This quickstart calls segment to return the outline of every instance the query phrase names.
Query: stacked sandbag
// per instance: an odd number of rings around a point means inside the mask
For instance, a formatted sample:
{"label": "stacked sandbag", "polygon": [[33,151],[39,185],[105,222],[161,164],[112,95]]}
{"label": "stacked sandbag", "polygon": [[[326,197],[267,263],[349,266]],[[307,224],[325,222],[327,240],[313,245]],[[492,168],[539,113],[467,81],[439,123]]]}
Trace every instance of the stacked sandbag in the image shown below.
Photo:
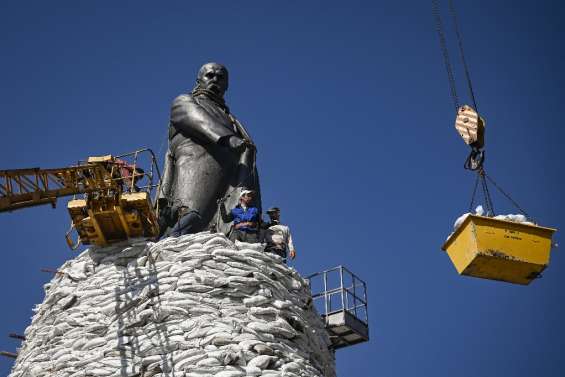
{"label": "stacked sandbag", "polygon": [[278,376],[335,377],[335,362],[333,353],[328,348],[330,342],[321,319],[313,307],[308,284],[295,270],[284,265],[279,256],[264,253],[260,244],[232,243],[223,235],[204,232],[198,234],[166,239],[156,243],[141,240],[132,244],[102,248],[92,248],[64,264],[51,282],[45,285],[45,301],[35,308],[31,325],[25,331],[26,337],[9,377],[75,377],[82,376],[105,377],[163,377],[167,376],[206,377]]}

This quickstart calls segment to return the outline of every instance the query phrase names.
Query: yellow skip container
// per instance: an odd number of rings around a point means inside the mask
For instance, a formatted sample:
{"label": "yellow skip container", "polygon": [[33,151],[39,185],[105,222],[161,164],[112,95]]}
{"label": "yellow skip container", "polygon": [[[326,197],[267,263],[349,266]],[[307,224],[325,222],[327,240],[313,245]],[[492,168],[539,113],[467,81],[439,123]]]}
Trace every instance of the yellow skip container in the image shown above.
{"label": "yellow skip container", "polygon": [[556,229],[513,222],[475,215],[468,215],[461,225],[446,241],[441,248],[448,254],[459,274],[487,279],[504,281],[512,283],[526,285],[539,276],[549,263],[549,259],[552,242],[551,238]]}

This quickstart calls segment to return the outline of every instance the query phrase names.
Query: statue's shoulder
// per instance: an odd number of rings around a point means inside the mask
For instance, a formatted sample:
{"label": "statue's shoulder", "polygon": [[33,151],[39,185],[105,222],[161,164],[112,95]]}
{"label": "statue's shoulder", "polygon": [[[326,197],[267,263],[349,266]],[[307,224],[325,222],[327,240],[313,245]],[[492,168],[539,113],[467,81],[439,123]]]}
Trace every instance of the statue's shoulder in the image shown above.
{"label": "statue's shoulder", "polygon": [[185,93],[177,96],[173,101],[173,105],[178,104],[185,104],[192,103],[196,104],[197,103],[192,95],[187,93]]}
{"label": "statue's shoulder", "polygon": [[187,101],[194,102],[194,97],[189,93],[182,93],[175,97],[176,98],[172,101],[175,102],[180,102]]}

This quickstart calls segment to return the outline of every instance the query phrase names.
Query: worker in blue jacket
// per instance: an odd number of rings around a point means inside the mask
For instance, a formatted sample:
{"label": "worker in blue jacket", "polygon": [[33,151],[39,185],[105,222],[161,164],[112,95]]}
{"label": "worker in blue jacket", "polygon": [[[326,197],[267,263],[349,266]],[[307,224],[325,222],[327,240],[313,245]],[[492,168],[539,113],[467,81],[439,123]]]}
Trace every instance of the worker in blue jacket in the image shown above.
{"label": "worker in blue jacket", "polygon": [[222,218],[224,222],[229,222],[233,221],[233,225],[229,234],[229,237],[232,242],[238,241],[250,243],[259,243],[259,232],[260,214],[258,209],[252,205],[254,197],[254,191],[245,189],[243,189],[240,195],[239,204],[228,213],[226,211],[224,204],[222,203],[220,207]]}

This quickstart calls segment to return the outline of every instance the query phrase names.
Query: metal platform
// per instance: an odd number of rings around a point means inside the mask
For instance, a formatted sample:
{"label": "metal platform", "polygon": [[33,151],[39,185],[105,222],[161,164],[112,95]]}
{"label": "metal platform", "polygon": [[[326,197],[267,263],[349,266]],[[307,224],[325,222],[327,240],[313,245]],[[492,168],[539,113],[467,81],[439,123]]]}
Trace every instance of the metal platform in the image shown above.
{"label": "metal platform", "polygon": [[324,321],[331,340],[333,349],[337,349],[368,341],[369,337],[367,304],[366,283],[342,265],[334,268],[313,274],[307,277],[310,287],[314,304]]}

